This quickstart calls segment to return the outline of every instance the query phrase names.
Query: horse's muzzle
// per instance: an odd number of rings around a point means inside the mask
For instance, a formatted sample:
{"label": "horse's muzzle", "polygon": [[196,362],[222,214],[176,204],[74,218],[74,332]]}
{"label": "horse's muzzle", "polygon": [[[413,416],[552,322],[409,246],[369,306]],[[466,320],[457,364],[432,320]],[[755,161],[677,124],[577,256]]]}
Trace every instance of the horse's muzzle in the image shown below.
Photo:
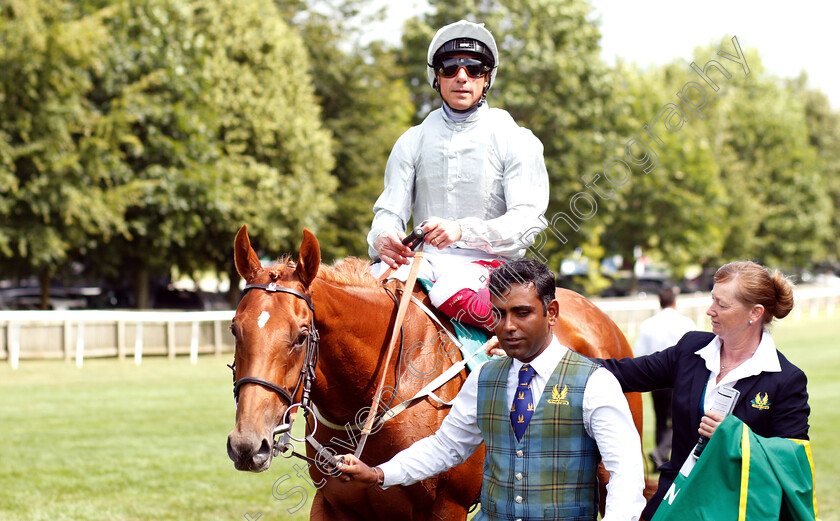
{"label": "horse's muzzle", "polygon": [[267,470],[270,466],[272,458],[272,441],[266,437],[261,437],[253,433],[242,433],[237,427],[229,434],[227,442],[227,452],[229,457],[233,462],[236,469],[242,471],[261,472]]}

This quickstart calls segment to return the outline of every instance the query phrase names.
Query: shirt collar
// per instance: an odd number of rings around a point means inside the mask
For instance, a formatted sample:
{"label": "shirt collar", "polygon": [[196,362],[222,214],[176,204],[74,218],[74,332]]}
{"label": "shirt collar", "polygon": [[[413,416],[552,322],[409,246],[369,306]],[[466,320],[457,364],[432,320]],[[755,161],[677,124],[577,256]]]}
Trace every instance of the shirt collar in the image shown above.
{"label": "shirt collar", "polygon": [[448,110],[448,107],[444,101],[440,110],[444,120],[449,125],[464,125],[478,120],[481,116],[488,108],[488,104],[486,102],[475,108],[463,122],[454,121]]}
{"label": "shirt collar", "polygon": [[[739,378],[757,375],[763,372],[780,372],[781,368],[775,344],[769,332],[765,329],[762,334],[759,346],[750,358],[727,375],[727,380],[731,374]],[[709,344],[694,352],[705,360],[706,368],[716,375],[720,373],[720,354],[721,342],[720,337],[716,335]]]}
{"label": "shirt collar", "polygon": [[[562,345],[556,337],[552,334],[552,340],[546,349],[529,363],[540,377],[546,380],[552,375],[561,360],[568,350],[568,347]],[[517,359],[513,359],[512,371],[518,372],[525,363]]]}

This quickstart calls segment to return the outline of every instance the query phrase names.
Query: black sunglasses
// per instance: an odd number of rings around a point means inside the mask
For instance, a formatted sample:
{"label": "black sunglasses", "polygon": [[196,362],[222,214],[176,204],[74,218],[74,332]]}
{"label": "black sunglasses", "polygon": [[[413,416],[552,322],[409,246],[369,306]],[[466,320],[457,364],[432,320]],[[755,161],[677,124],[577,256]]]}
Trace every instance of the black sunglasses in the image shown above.
{"label": "black sunglasses", "polygon": [[453,77],[457,74],[459,69],[463,66],[469,76],[475,78],[481,77],[492,70],[479,60],[471,58],[445,58],[440,64],[437,69],[438,74],[443,77]]}

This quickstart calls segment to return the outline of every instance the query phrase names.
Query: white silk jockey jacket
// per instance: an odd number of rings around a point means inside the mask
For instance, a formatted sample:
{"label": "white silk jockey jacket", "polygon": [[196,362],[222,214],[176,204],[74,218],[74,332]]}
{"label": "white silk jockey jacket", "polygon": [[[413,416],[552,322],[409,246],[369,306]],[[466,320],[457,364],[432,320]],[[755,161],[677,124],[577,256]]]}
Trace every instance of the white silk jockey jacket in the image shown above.
{"label": "white silk jockey jacket", "polygon": [[378,261],[378,254],[372,246],[377,236],[386,231],[405,231],[413,210],[416,225],[431,217],[459,221],[463,237],[450,247],[484,251],[491,255],[514,259],[521,257],[546,225],[543,215],[548,205],[549,185],[541,141],[529,130],[517,125],[509,113],[501,109],[489,108],[485,103],[463,123],[455,123],[447,117],[441,108],[431,112],[421,124],[406,131],[397,141],[386,164],[384,190],[372,208],[375,214],[368,240],[370,257]]}

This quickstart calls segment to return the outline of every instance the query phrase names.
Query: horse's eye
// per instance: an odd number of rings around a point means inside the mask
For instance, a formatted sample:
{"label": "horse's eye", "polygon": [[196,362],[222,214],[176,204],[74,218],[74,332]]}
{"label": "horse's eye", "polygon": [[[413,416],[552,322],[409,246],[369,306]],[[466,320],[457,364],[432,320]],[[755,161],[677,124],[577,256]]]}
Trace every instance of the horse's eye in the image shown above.
{"label": "horse's eye", "polygon": [[308,330],[305,329],[301,331],[294,344],[296,346],[300,346],[304,344],[309,333]]}
{"label": "horse's eye", "polygon": [[229,327],[229,330],[234,337],[236,337],[236,332],[233,324],[232,323]]}

